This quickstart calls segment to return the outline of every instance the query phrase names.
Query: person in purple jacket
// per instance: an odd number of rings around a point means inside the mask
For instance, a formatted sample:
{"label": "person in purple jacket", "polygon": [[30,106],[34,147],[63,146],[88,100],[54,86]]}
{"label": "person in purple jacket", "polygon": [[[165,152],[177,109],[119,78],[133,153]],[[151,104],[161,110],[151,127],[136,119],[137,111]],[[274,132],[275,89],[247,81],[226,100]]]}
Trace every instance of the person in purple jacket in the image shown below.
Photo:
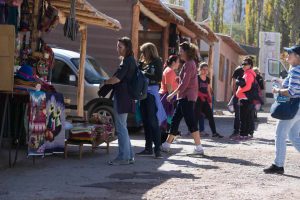
{"label": "person in purple jacket", "polygon": [[178,88],[171,93],[167,98],[169,102],[176,94],[177,96],[178,103],[173,116],[171,123],[170,131],[167,140],[162,145],[162,151],[166,152],[170,151],[170,146],[173,141],[175,136],[179,134],[178,130],[180,122],[183,117],[191,133],[196,146],[195,147],[193,154],[198,154],[203,155],[204,153],[203,147],[202,147],[198,128],[194,113],[194,109],[196,100],[197,100],[198,86],[197,69],[195,61],[197,57],[197,48],[195,45],[185,42],[180,44],[180,57],[185,63],[183,66],[179,76],[179,83]]}

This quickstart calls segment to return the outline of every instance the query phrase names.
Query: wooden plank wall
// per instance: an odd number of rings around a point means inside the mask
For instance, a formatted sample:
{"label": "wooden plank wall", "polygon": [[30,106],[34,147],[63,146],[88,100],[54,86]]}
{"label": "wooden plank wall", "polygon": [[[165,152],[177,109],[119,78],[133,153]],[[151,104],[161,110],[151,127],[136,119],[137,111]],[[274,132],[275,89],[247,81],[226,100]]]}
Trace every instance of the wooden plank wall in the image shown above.
{"label": "wooden plank wall", "polygon": [[[87,54],[95,58],[111,76],[114,72],[119,64],[118,56],[116,50],[117,39],[122,36],[126,36],[130,37],[131,33],[132,7],[134,0],[89,0],[89,2],[98,10],[111,17],[117,19],[121,24],[123,28],[119,31],[108,30],[100,27],[94,26],[88,26],[87,35]],[[67,39],[63,36],[63,27],[64,26],[60,25],[50,33],[45,35],[45,40],[48,44],[52,44],[62,48],[78,52],[80,51],[80,35],[75,42]]]}

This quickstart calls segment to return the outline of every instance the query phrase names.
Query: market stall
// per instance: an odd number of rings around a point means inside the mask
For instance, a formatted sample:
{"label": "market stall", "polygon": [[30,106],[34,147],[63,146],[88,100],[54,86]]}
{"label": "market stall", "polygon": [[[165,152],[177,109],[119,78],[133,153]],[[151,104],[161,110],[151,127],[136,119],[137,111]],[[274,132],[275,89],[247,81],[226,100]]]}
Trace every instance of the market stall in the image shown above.
{"label": "market stall", "polygon": [[[1,66],[0,81],[0,101],[3,105],[1,118],[0,145],[1,147],[3,137],[10,138],[9,145],[11,149],[12,143],[16,143],[18,149],[22,136],[28,145],[28,155],[44,155],[48,153],[64,152],[65,138],[65,125],[64,102],[63,94],[57,93],[49,81],[51,76],[51,68],[53,67],[54,55],[52,50],[43,40],[43,36],[50,33],[58,23],[64,24],[64,34],[67,40],[75,41],[76,35],[81,36],[81,44],[80,61],[77,98],[78,104],[78,116],[83,116],[84,73],[85,55],[86,57],[87,26],[90,24],[119,31],[121,27],[118,21],[105,15],[97,10],[85,0],[13,0],[2,0],[0,3],[0,10],[6,12],[0,12],[0,62]],[[10,166],[15,164],[17,157],[17,152],[13,163],[11,163],[11,155],[9,161]],[[104,124],[100,130],[104,133],[107,129],[103,131]],[[10,130],[14,128],[14,135]]]}

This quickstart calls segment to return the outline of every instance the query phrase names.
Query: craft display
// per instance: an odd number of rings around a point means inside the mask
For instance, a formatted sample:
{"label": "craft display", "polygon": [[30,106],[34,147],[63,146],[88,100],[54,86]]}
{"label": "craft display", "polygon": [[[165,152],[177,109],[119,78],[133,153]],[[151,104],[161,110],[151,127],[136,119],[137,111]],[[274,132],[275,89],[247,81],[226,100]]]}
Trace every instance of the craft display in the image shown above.
{"label": "craft display", "polygon": [[30,97],[29,128],[29,133],[28,150],[28,154],[29,156],[40,155],[44,155],[45,147],[45,142],[46,120],[46,95],[44,92],[40,91],[36,91],[34,92],[30,92]]}
{"label": "craft display", "polygon": [[90,142],[93,146],[97,146],[100,144],[104,142],[108,143],[111,139],[113,139],[115,131],[113,121],[111,117],[106,116],[102,116],[97,113],[94,113],[90,119],[88,123],[73,124],[74,128],[73,127],[70,131],[69,140]]}

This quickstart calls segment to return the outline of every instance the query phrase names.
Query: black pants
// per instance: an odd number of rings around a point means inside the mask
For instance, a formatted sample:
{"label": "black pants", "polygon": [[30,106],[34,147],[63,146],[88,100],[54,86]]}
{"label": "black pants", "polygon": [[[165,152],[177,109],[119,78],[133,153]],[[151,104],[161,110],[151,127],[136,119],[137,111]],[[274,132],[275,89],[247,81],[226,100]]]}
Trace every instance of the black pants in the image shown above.
{"label": "black pants", "polygon": [[203,113],[207,119],[208,119],[210,128],[213,134],[216,133],[216,127],[213,115],[213,112],[208,102],[207,101],[203,102],[198,98],[196,104],[195,109],[196,121],[198,125],[199,123],[201,113]]}
{"label": "black pants", "polygon": [[240,108],[240,135],[243,136],[253,135],[254,129],[254,107],[252,103],[251,103],[247,100],[241,100],[240,103],[241,103]]}
{"label": "black pants", "polygon": [[195,102],[193,101],[189,101],[185,98],[186,99],[180,99],[177,103],[177,104],[172,120],[170,130],[170,134],[174,135],[178,135],[178,128],[183,117],[191,133],[198,131],[197,125],[194,113],[195,106]]}
{"label": "black pants", "polygon": [[155,146],[154,151],[156,152],[160,151],[161,139],[161,134],[159,126],[159,123],[156,115],[157,111],[157,109],[154,96],[148,93],[146,99],[140,101],[140,107],[142,118],[144,128],[146,144],[145,145],[145,149],[148,151],[152,151],[152,144],[154,143]]}
{"label": "black pants", "polygon": [[235,134],[239,134],[240,124],[240,105],[238,104],[238,100],[235,96],[234,102],[233,106],[234,105],[235,114],[234,123],[234,132]]}

